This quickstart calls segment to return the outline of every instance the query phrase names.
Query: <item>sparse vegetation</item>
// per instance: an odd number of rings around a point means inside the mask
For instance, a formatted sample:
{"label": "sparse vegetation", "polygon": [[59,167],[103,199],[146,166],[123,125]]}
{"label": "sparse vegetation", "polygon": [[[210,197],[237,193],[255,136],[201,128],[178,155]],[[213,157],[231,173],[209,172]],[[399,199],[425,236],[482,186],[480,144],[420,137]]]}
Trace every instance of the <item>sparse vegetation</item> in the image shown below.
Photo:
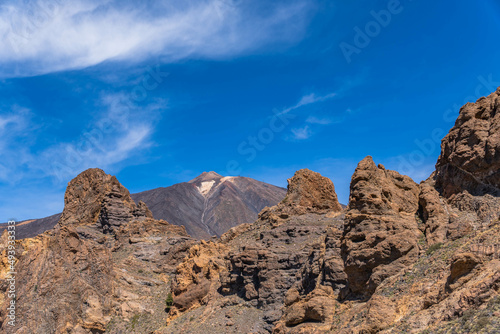
{"label": "sparse vegetation", "polygon": [[441,248],[443,245],[443,243],[437,243],[432,245],[427,249],[426,254],[427,255],[429,256],[430,255]]}
{"label": "sparse vegetation", "polygon": [[135,327],[138,323],[138,322],[140,315],[137,314],[135,315],[131,318],[131,325],[132,329],[135,329]]}
{"label": "sparse vegetation", "polygon": [[171,293],[168,293],[166,300],[166,310],[168,313],[173,305],[173,297]]}

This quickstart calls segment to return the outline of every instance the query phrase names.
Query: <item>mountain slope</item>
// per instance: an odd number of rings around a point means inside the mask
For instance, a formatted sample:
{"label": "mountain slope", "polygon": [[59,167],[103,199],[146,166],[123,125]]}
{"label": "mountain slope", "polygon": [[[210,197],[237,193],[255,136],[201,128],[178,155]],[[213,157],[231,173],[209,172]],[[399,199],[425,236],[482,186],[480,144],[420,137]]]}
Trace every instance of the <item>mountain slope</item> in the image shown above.
{"label": "mountain slope", "polygon": [[[19,239],[32,238],[44,232],[53,228],[57,223],[61,217],[61,213],[53,215],[43,218],[31,220],[28,220],[16,223],[16,238]],[[7,230],[8,223],[0,224],[0,235],[6,228]]]}
{"label": "mountain slope", "polygon": [[142,201],[147,204],[156,219],[163,219],[172,224],[185,226],[188,233],[193,237],[207,239],[214,235],[220,236],[234,226],[255,221],[259,212],[265,207],[275,205],[285,197],[286,190],[282,188],[244,177],[224,177],[214,172],[205,172],[189,182],[181,183],[165,188],[159,188],[135,194],[131,197],[137,202]]}

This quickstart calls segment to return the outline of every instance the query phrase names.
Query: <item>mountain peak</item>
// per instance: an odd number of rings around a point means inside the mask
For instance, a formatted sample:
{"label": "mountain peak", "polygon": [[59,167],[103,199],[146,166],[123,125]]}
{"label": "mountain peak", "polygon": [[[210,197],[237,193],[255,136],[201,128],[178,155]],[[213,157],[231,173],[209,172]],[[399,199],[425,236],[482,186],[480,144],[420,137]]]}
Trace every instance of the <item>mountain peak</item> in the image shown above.
{"label": "mountain peak", "polygon": [[189,183],[197,183],[202,182],[213,181],[218,180],[223,178],[224,177],[214,171],[210,171],[208,172],[204,172],[195,178],[188,182]]}

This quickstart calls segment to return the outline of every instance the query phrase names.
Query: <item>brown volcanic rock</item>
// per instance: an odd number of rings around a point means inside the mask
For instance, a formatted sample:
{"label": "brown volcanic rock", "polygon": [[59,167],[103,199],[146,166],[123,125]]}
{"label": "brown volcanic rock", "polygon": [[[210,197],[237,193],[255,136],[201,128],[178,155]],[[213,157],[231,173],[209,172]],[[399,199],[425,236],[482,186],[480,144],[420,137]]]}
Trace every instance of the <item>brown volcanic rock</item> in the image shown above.
{"label": "brown volcanic rock", "polygon": [[385,280],[367,303],[359,303],[339,314],[341,319],[331,328],[332,332],[345,333],[420,333],[424,332],[435,333],[499,333],[500,325],[498,318],[500,307],[500,262],[494,253],[488,254],[478,251],[499,243],[499,224],[474,237],[467,238],[461,242],[448,242],[398,274]]}
{"label": "brown volcanic rock", "polygon": [[446,241],[449,235],[451,229],[449,225],[450,221],[450,215],[449,213],[451,209],[447,204],[445,199],[441,197],[439,193],[435,188],[433,179],[432,177],[420,184],[419,204],[420,206],[419,213],[425,225],[423,231],[426,237],[428,245],[432,245]]}
{"label": "brown volcanic rock", "polygon": [[[217,242],[209,242],[194,246],[190,251],[190,255],[177,269],[177,274],[173,282],[174,300],[174,308],[171,313],[169,329],[174,328],[178,323],[176,319],[187,311],[203,307],[205,315],[201,321],[214,312],[220,313],[231,309],[220,305],[246,305],[260,311],[260,320],[240,331],[244,331],[270,332],[275,324],[283,316],[280,307],[284,306],[286,293],[292,288],[297,294],[297,299],[290,303],[286,314],[298,314],[293,320],[294,325],[304,322],[325,320],[329,318],[328,310],[336,295],[346,284],[342,260],[340,256],[340,240],[343,216],[330,180],[305,169],[289,180],[288,196],[277,206],[263,210],[257,222],[238,226],[230,230]],[[298,311],[302,306],[296,306],[301,305],[307,310],[302,313]]]}
{"label": "brown volcanic rock", "polygon": [[107,175],[104,171],[96,168],[85,170],[69,183],[65,195],[65,206],[59,222],[61,226],[71,225],[73,226],[98,224],[104,232],[111,232],[122,224],[126,223],[135,218],[139,219],[152,218],[152,214],[144,203],[135,204],[130,195],[129,191],[119,183],[115,176]]}
{"label": "brown volcanic rock", "polygon": [[304,212],[311,212],[322,213],[330,211],[342,211],[342,208],[338,201],[333,182],[329,179],[320,175],[320,174],[307,169],[303,169],[296,172],[294,176],[288,180],[288,190],[286,198],[282,203],[283,204],[293,208],[297,213]]}
{"label": "brown volcanic rock", "polygon": [[419,253],[418,241],[420,234],[415,216],[418,209],[418,201],[419,189],[417,184],[407,176],[403,176],[396,172],[387,170],[381,165],[377,167],[370,156],[359,163],[352,178],[350,200],[345,222],[342,249],[345,265],[345,271],[348,277],[350,291],[356,295],[367,296],[371,295],[383,280],[416,261]]}
{"label": "brown volcanic rock", "polygon": [[72,227],[63,227],[52,237],[43,236],[33,245],[21,249],[28,254],[20,258],[17,266],[18,278],[18,292],[17,310],[19,324],[26,329],[36,329],[38,333],[62,333],[80,327],[85,331],[104,332],[107,323],[111,320],[112,310],[111,300],[107,297],[112,294],[113,267],[111,265],[111,251],[98,244],[84,241]]}
{"label": "brown volcanic rock", "polygon": [[[250,332],[254,326],[262,329],[258,333],[269,333],[282,316],[281,308],[290,289],[297,291],[297,303],[311,310],[294,319],[294,324],[328,318],[328,307],[321,307],[322,301],[328,299],[330,304],[336,299],[335,291],[339,291],[346,284],[340,254],[340,244],[325,239],[328,229],[334,229],[337,236],[341,235],[342,216],[332,217],[314,214],[307,214],[283,219],[278,226],[272,222],[260,220],[253,224],[238,226],[239,231],[233,234],[233,230],[219,242],[208,242],[196,245],[190,250],[190,254],[178,268],[173,284],[174,298],[174,308],[171,312],[168,330],[173,330],[179,323],[176,318],[200,307],[204,308],[203,316],[198,321],[207,321],[212,314],[223,314],[231,311],[230,305],[250,307],[260,311],[259,321],[248,322],[247,327],[240,328],[241,332]],[[302,306],[291,305],[292,311],[297,309]],[[205,333],[217,332],[215,328],[211,331],[206,329]],[[317,317],[315,312],[321,312]]]}
{"label": "brown volcanic rock", "polygon": [[[500,331],[500,232],[498,195],[483,183],[493,181],[495,175],[486,164],[475,170],[474,178],[459,180],[451,165],[438,170],[436,174],[418,186],[409,178],[374,164],[369,157],[360,162],[352,178],[350,203],[346,215],[339,209],[333,187],[327,180],[307,170],[298,172],[289,182],[289,195],[277,206],[263,210],[255,223],[240,225],[231,229],[218,240],[197,242],[187,236],[183,228],[149,218],[145,205],[132,206],[122,186],[97,173],[74,183],[71,199],[81,205],[68,206],[68,223],[38,237],[19,242],[19,323],[24,324],[17,334],[36,332],[44,333],[178,333],[339,333],[343,334],[392,333],[496,333]],[[232,192],[217,175],[205,173],[190,187],[203,197],[213,191]],[[166,326],[165,298],[171,290],[174,294],[174,304]],[[464,133],[459,129],[456,133],[461,139],[450,157],[468,149],[460,149]],[[0,239],[1,258],[6,259],[6,233]],[[0,318],[6,319],[6,297],[0,299]],[[4,277],[8,262],[4,260],[0,262],[0,277]],[[478,135],[473,133],[467,144],[474,146]],[[7,285],[3,279],[0,289],[5,292]],[[454,187],[454,178],[463,183]]]}
{"label": "brown volcanic rock", "polygon": [[297,276],[298,280],[286,293],[282,318],[275,324],[274,333],[306,333],[327,331],[331,326],[334,314],[334,310],[340,307],[339,300],[347,284],[347,276],[344,271],[344,266],[341,255],[341,244],[342,226],[341,221],[339,225],[328,228],[324,234],[323,239],[319,240],[317,246],[313,247],[306,262],[302,267]]}
{"label": "brown volcanic rock", "polygon": [[436,166],[436,185],[444,197],[448,198],[454,194],[466,191],[473,195],[480,195],[489,194],[500,197],[500,88],[487,97],[480,98],[476,103],[469,103],[462,107],[455,125],[441,143],[442,151]]}
{"label": "brown volcanic rock", "polygon": [[[66,195],[66,204],[61,225],[33,239],[25,239],[17,242],[17,309],[18,333],[138,333],[151,332],[161,327],[166,318],[165,301],[170,289],[170,279],[176,266],[184,257],[195,241],[187,235],[185,228],[149,218],[150,212],[144,204],[135,205],[125,188],[114,178],[97,169],[86,171],[70,182]],[[0,319],[5,320],[8,299],[4,296],[0,301]],[[7,251],[5,243],[0,243],[0,250],[5,255]],[[7,285],[2,280],[0,288],[5,293]],[[5,267],[0,264],[0,273],[5,277]],[[4,322],[1,329],[6,330],[9,326]]]}
{"label": "brown volcanic rock", "polygon": [[443,242],[447,239],[455,240],[475,231],[487,229],[500,220],[500,88],[494,93],[480,99],[475,103],[468,103],[461,108],[459,116],[454,126],[442,141],[442,151],[436,166],[436,171],[428,180],[421,184],[420,202],[422,218],[425,224],[428,244]]}
{"label": "brown volcanic rock", "polygon": [[287,180],[288,184],[286,197],[274,207],[265,207],[259,214],[259,220],[270,222],[279,225],[283,220],[295,215],[302,215],[307,213],[322,214],[328,213],[333,214],[343,210],[338,200],[333,183],[330,179],[322,176],[318,173],[305,169],[303,169],[296,172],[293,177]]}

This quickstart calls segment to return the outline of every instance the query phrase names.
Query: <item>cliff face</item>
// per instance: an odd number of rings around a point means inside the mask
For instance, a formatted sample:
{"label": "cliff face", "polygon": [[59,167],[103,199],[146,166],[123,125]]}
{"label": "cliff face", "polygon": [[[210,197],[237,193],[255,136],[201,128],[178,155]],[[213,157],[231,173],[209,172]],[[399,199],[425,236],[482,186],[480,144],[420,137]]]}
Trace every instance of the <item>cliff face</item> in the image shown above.
{"label": "cliff face", "polygon": [[465,191],[474,196],[480,196],[488,194],[495,196],[500,196],[500,88],[487,97],[483,97],[475,103],[469,103],[462,107],[458,118],[454,126],[443,140],[441,145],[442,151],[436,166],[436,186],[446,199]]}
{"label": "cliff face", "polygon": [[[340,256],[339,244],[334,239],[340,235],[343,215],[331,181],[309,170],[300,170],[290,179],[286,198],[276,206],[262,211],[257,222],[236,227],[224,234],[219,242],[204,243],[191,249],[190,255],[178,268],[173,287],[175,308],[169,315],[174,327],[178,318],[186,312],[202,307],[207,315],[215,312],[223,319],[227,315],[237,311],[239,305],[247,305],[255,310],[247,325],[260,332],[271,331],[275,322],[282,317],[283,313],[280,309],[284,304],[289,290],[293,289],[297,296],[297,301],[311,293],[319,283],[329,286],[328,294],[338,293],[346,284]],[[321,315],[312,315],[311,319],[318,317],[322,319],[327,317],[327,313],[322,311]],[[251,330],[247,327],[237,327],[242,331]],[[329,264],[317,266],[317,261]],[[232,306],[227,308],[222,306],[228,304]],[[311,316],[303,314],[303,319]],[[300,318],[292,321],[300,322]]]}
{"label": "cliff face", "polygon": [[59,222],[60,226],[88,226],[97,225],[101,228],[103,233],[112,233],[116,229],[134,219],[142,220],[153,217],[146,205],[142,201],[137,206],[130,196],[128,190],[119,183],[116,177],[108,175],[103,171],[99,169],[90,169],[83,172],[69,183],[65,195],[65,206]]}
{"label": "cliff face", "polygon": [[497,222],[500,217],[500,203],[498,199],[500,195],[500,88],[489,96],[481,98],[475,103],[469,103],[462,107],[455,125],[441,142],[442,151],[436,165],[436,172],[421,186],[422,190],[420,197],[422,218],[425,220],[428,237],[433,242],[442,242],[449,239],[457,239],[471,232],[487,229]]}

